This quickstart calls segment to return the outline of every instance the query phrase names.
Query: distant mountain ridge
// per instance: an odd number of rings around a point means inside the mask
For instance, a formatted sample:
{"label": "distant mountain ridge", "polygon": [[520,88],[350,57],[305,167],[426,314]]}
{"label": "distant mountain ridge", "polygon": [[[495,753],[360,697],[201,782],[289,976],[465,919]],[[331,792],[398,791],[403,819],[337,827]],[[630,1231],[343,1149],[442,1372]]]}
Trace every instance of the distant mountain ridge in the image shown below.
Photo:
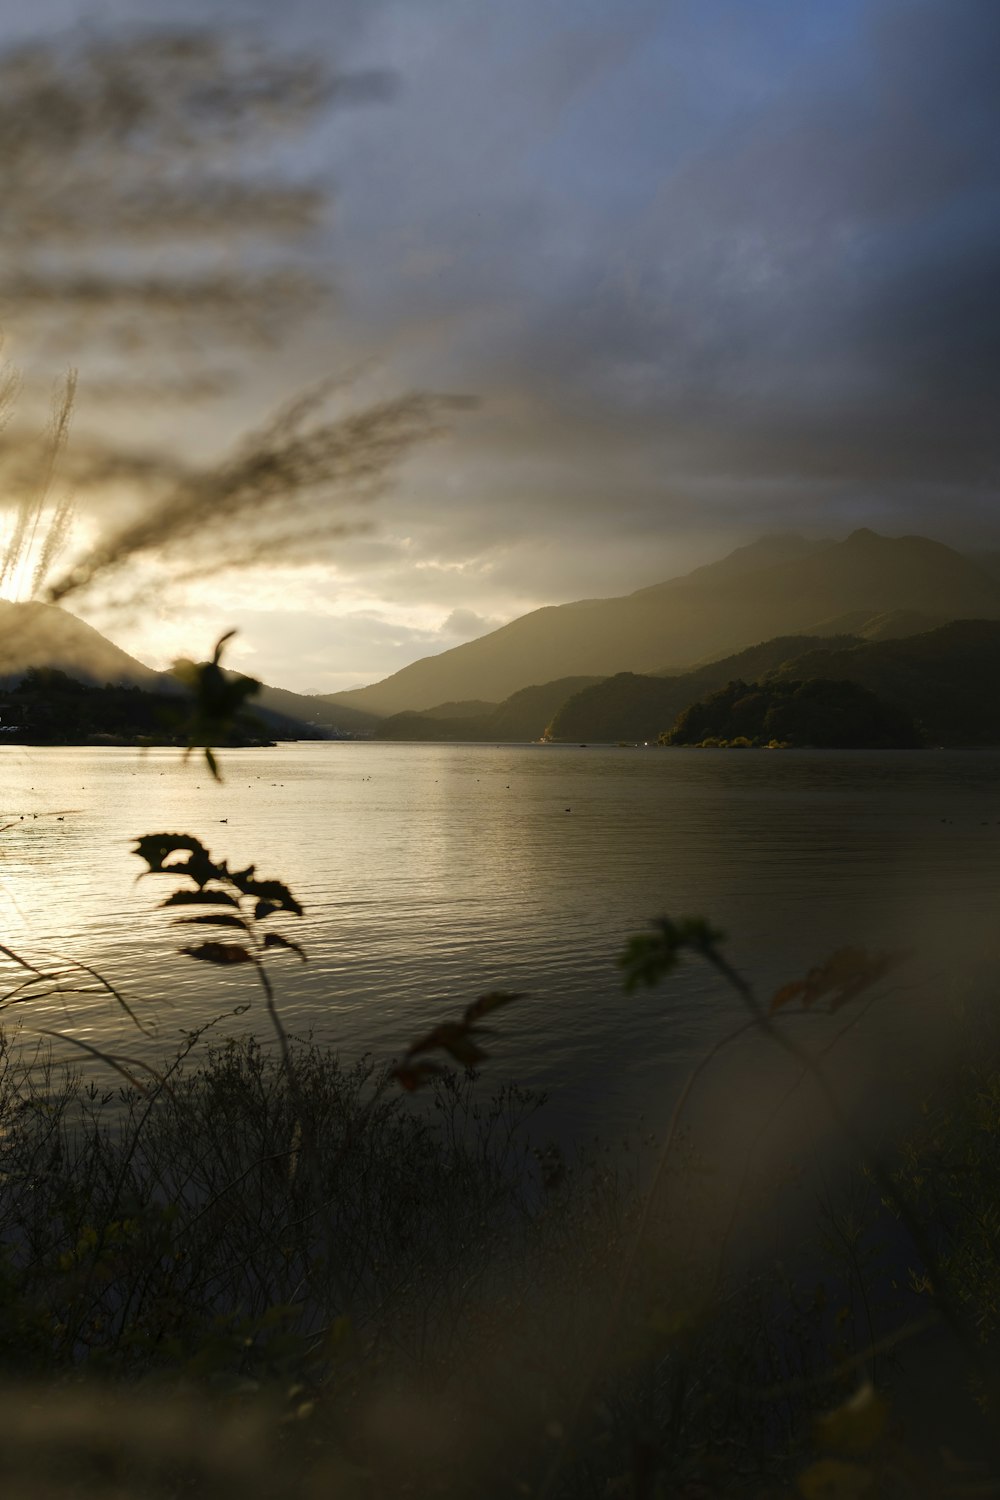
{"label": "distant mountain ridge", "polygon": [[654,675],[666,661],[677,667],[693,666],[780,636],[842,633],[844,616],[861,621],[920,614],[932,622],[965,618],[1000,619],[1000,578],[943,543],[917,536],[888,538],[862,528],[841,542],[812,542],[798,538],[768,538],[688,574],[617,598],[585,600],[536,610],[480,638],[411,664],[376,684],[328,697],[326,701],[384,716],[469,699],[504,700],[521,688],[569,676],[609,677],[624,671]]}
{"label": "distant mountain ridge", "polygon": [[[138,687],[155,693],[179,694],[179,685],[169,673],[158,673],[111,642],[97,630],[62,608],[35,602],[0,601],[0,684],[8,685],[20,680],[30,668],[56,669],[85,684],[100,686],[107,684]],[[297,724],[350,734],[367,734],[376,721],[374,714],[329,703],[325,697],[305,695],[263,685],[261,691],[251,702],[251,709],[262,714],[276,733]]]}
{"label": "distant mountain ridge", "polygon": [[[340,694],[307,695],[264,686],[255,708],[333,734],[368,734],[383,719],[386,738],[525,740],[538,738],[549,725],[558,737],[569,739],[643,739],[660,733],[691,699],[725,685],[719,674],[753,680],[813,652],[847,652],[845,671],[860,669],[856,649],[866,644],[900,645],[957,620],[1000,621],[1000,576],[993,553],[966,556],[924,537],[885,538],[862,528],[840,543],[789,537],[763,538],[691,573],[619,598],[587,600],[537,610],[473,642],[416,662],[371,687]],[[134,685],[155,692],[179,691],[171,675],[155,672],[66,611],[52,606],[0,601],[0,684],[17,682],[30,667],[54,667],[86,683]],[[985,657],[983,691],[997,689]],[[893,658],[904,672],[905,652]]]}
{"label": "distant mountain ridge", "polygon": [[887,705],[908,715],[929,745],[1000,745],[1000,620],[959,620],[904,639],[870,640],[842,637],[826,640],[805,637],[781,638],[672,679],[622,673],[566,699],[548,729],[550,739],[567,742],[654,741],[672,728],[676,719],[694,704],[706,702],[735,681],[766,684],[780,680],[849,682],[874,694]]}
{"label": "distant mountain ridge", "polygon": [[847,680],[865,688],[910,714],[930,744],[1000,745],[1000,621],[965,619],[951,622],[932,631],[902,639],[866,641],[853,648],[811,651],[783,664],[775,676],[804,678],[819,677]]}
{"label": "distant mountain ridge", "polygon": [[0,679],[9,682],[21,678],[29,668],[55,668],[83,682],[99,686],[109,683],[153,689],[159,686],[161,676],[114,644],[91,626],[59,607],[35,602],[17,603],[0,599]]}
{"label": "distant mountain ridge", "polygon": [[[421,714],[406,712],[381,720],[373,731],[374,738],[407,741],[527,742],[540,739],[545,727],[567,698],[603,680],[589,677],[569,677],[519,690],[502,703],[481,705],[457,703],[442,705]],[[465,712],[468,708],[486,709],[475,713]]]}
{"label": "distant mountain ridge", "polygon": [[691,704],[718,691],[735,678],[754,682],[809,652],[819,653],[828,645],[848,649],[861,643],[857,637],[837,636],[828,642],[813,636],[782,636],[679,675],[665,676],[622,673],[586,688],[564,701],[545,730],[547,737],[560,741],[654,741]]}

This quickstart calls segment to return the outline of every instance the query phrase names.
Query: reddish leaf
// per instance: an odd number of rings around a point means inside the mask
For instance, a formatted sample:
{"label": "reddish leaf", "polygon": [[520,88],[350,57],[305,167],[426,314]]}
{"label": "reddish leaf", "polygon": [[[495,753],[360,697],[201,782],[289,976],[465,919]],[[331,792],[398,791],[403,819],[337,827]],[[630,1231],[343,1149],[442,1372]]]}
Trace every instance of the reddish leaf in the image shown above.
{"label": "reddish leaf", "polygon": [[804,981],[793,981],[784,985],[777,990],[772,998],[769,1009],[772,1014],[782,1007],[796,1000],[804,991],[806,986]]}
{"label": "reddish leaf", "polygon": [[409,1049],[409,1056],[433,1050],[445,1050],[457,1061],[468,1067],[474,1066],[485,1058],[486,1054],[478,1047],[469,1034],[467,1026],[463,1023],[444,1023],[434,1029]]}
{"label": "reddish leaf", "polygon": [[799,1000],[804,1008],[810,1008],[819,1001],[826,1000],[828,1012],[834,1012],[879,981],[903,960],[904,954],[891,952],[871,953],[862,948],[845,947],[832,954],[825,963],[810,970],[804,979],[790,982],[777,990],[771,1000],[770,1009],[771,1014],[794,1000]]}
{"label": "reddish leaf", "polygon": [[392,1075],[405,1090],[412,1092],[425,1085],[434,1078],[443,1074],[445,1070],[438,1065],[424,1061],[417,1063],[403,1063],[396,1066],[392,1071]]}
{"label": "reddish leaf", "polygon": [[488,993],[480,997],[466,1008],[463,1014],[465,1024],[470,1025],[493,1011],[522,998],[524,994],[511,992],[496,991]]}

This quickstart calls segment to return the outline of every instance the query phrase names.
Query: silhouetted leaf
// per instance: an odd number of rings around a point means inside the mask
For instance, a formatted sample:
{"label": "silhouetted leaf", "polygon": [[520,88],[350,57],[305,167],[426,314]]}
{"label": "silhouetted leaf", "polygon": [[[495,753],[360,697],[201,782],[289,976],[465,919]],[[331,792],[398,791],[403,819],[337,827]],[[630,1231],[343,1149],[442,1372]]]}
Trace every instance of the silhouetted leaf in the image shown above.
{"label": "silhouetted leaf", "polygon": [[253,962],[252,955],[245,947],[235,944],[216,942],[208,942],[195,946],[183,947],[178,951],[197,960],[225,966]]}
{"label": "silhouetted leaf", "polygon": [[237,632],[229,631],[218,640],[211,661],[196,663],[184,657],[173,663],[172,674],[191,693],[192,701],[189,716],[179,725],[187,740],[185,759],[194,748],[202,748],[209,770],[216,781],[222,780],[213,747],[225,743],[240,726],[239,720],[247,699],[259,691],[261,684],[255,679],[239,674],[227,675],[220,665],[223,647]]}
{"label": "silhouetted leaf", "polygon": [[202,889],[212,880],[224,879],[226,875],[225,865],[216,865],[204,850],[193,851],[188,860],[171,867],[174,872],[186,875],[194,881]]}
{"label": "silhouetted leaf", "polygon": [[871,953],[864,949],[847,947],[836,951],[824,964],[811,969],[804,979],[789,982],[775,992],[769,1007],[771,1014],[797,1000],[807,1009],[822,1000],[827,1000],[827,1010],[832,1013],[883,978],[905,958],[906,954],[895,952]]}
{"label": "silhouetted leaf", "polygon": [[298,944],[280,934],[270,932],[265,935],[263,945],[265,949],[280,948],[289,950],[297,954],[303,962],[307,960],[307,956],[303,948]]}
{"label": "silhouetted leaf", "polygon": [[181,890],[173,893],[161,903],[161,907],[200,905],[224,905],[237,908],[239,904],[236,898],[224,891],[217,891],[204,888],[196,890]]}
{"label": "silhouetted leaf", "polygon": [[423,1038],[409,1049],[409,1057],[423,1052],[440,1049],[446,1051],[459,1062],[468,1067],[473,1067],[488,1055],[472,1040],[465,1023],[444,1023],[435,1028]]}
{"label": "silhouetted leaf", "polygon": [[160,872],[165,868],[164,861],[173,853],[184,850],[190,854],[199,852],[207,857],[207,852],[199,840],[187,835],[159,833],[138,837],[134,852],[147,863],[151,872]]}
{"label": "silhouetted leaf", "polygon": [[206,886],[198,891],[175,891],[164,900],[160,902],[160,906],[234,906],[237,911],[241,907],[234,895],[229,895],[229,891],[211,891]]}
{"label": "silhouetted leaf", "polygon": [[249,931],[248,923],[240,916],[221,912],[213,914],[204,914],[180,917],[174,919],[177,924],[196,924],[238,928],[244,931]]}
{"label": "silhouetted leaf", "polygon": [[242,871],[229,872],[229,878],[232,884],[243,893],[267,902],[273,910],[281,910],[302,916],[303,908],[284,884],[275,880],[257,880],[254,875],[255,866],[251,865]]}
{"label": "silhouetted leaf", "polygon": [[324,1333],[320,1342],[317,1346],[316,1353],[323,1358],[332,1358],[340,1355],[353,1337],[353,1328],[351,1320],[348,1315],[340,1315],[334,1319]]}
{"label": "silhouetted leaf", "polygon": [[[134,852],[144,859],[149,867],[148,873],[166,873],[185,876],[192,879],[199,887],[203,887],[211,880],[221,880],[227,877],[226,865],[217,865],[212,862],[206,850],[199,840],[187,835],[165,834],[145,835],[138,839]],[[176,861],[168,865],[164,862],[173,854],[187,851],[188,859]]]}
{"label": "silhouetted leaf", "polygon": [[220,637],[213,652],[212,663],[217,666],[220,662],[223,648],[228,641],[235,637],[237,633],[236,629],[231,629]]}
{"label": "silhouetted leaf", "polygon": [[723,941],[725,935],[701,918],[683,918],[677,921],[664,917],[653,922],[653,931],[634,935],[628,941],[617,963],[625,971],[624,986],[629,993],[641,984],[652,986],[676,968],[683,953],[688,950],[703,954],[711,952]]}

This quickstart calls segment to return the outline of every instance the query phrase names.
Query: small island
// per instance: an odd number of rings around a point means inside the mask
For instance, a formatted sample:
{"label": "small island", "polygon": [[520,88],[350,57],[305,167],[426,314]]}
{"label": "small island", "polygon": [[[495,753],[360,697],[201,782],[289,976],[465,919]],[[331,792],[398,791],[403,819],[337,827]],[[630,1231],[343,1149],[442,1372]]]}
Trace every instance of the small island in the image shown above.
{"label": "small island", "polygon": [[804,681],[782,679],[749,683],[736,679],[717,692],[690,705],[680,713],[671,729],[659,735],[661,745],[712,748],[775,748],[806,747],[840,749],[912,749],[925,743],[914,721],[904,710],[886,702],[855,682],[816,678]]}

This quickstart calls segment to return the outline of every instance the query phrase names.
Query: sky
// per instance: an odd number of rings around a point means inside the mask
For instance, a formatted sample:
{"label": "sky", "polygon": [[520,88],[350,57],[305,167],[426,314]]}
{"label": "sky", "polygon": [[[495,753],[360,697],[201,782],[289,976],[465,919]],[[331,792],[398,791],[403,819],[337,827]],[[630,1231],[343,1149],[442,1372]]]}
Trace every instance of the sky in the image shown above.
{"label": "sky", "polygon": [[[38,388],[72,362],[81,382],[70,447],[96,433],[122,447],[209,462],[225,455],[279,404],[322,377],[357,372],[358,401],[414,390],[475,397],[395,468],[389,486],[363,512],[335,488],[309,498],[310,514],[364,521],[368,529],[166,587],[152,560],[138,560],[130,578],[143,607],[115,618],[99,600],[66,602],[155,667],[177,654],[205,655],[222,629],[240,630],[229,661],[277,685],[323,692],[367,683],[543,604],[626,592],[677,574],[769,532],[841,537],[860,524],[893,534],[920,532],[963,547],[1000,547],[997,398],[1000,393],[1000,143],[1000,7],[981,0],[504,0],[290,0],[153,4],[146,0],[42,0],[0,23],[0,45],[84,35],[106,39],[187,22],[391,83],[350,108],[332,109],[271,149],[266,163],[279,182],[311,184],[330,204],[289,252],[333,289],[261,351],[196,345],[179,365],[178,388],[201,374],[198,399],[138,397],[141,370],[170,363],[163,349],[144,347],[115,390],[88,337],[69,349],[34,344],[7,307],[7,355]],[[93,539],[131,499],[120,484],[78,497],[77,538]]]}

